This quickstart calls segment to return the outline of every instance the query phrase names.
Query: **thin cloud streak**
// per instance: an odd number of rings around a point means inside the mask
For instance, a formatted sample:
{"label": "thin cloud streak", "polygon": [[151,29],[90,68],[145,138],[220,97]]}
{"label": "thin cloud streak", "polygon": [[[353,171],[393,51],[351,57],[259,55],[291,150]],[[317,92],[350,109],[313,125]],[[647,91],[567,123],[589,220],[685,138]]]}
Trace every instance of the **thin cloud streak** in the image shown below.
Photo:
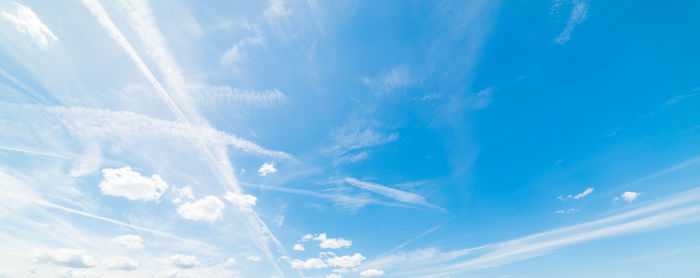
{"label": "thin cloud streak", "polygon": [[426,201],[424,197],[417,194],[396,189],[386,186],[379,184],[361,181],[351,177],[347,177],[343,180],[349,184],[356,187],[387,197],[400,202],[444,211],[444,209],[435,205],[431,204]]}
{"label": "thin cloud streak", "polygon": [[[534,257],[541,256],[560,248],[579,243],[610,237],[633,233],[641,232],[700,221],[700,187],[673,195],[630,211],[598,220],[532,235],[508,241],[444,253],[434,250],[419,262],[411,262],[412,257],[415,261],[416,256],[405,255],[401,256],[394,255],[386,256],[368,264],[373,267],[385,267],[401,265],[416,265],[411,269],[402,269],[394,273],[407,276],[430,277],[437,277],[479,269],[499,266]],[[460,260],[456,259],[466,256],[470,257]],[[421,251],[425,253],[425,250],[417,250],[413,253]]]}

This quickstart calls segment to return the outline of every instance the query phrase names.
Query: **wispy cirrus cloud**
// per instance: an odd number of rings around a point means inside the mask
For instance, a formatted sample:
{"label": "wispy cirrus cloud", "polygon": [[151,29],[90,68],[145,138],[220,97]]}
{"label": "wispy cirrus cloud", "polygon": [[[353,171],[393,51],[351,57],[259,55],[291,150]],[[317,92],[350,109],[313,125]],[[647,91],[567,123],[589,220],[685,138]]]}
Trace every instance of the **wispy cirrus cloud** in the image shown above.
{"label": "wispy cirrus cloud", "polygon": [[58,38],[40,19],[30,8],[21,4],[15,2],[13,3],[14,11],[2,11],[2,18],[13,23],[16,28],[19,32],[27,34],[41,50],[47,50],[51,44],[58,42]]}
{"label": "wispy cirrus cloud", "polygon": [[413,193],[400,190],[383,185],[379,184],[362,181],[355,179],[357,178],[347,177],[343,179],[343,181],[355,187],[369,191],[389,198],[403,203],[424,207],[436,209],[441,210],[445,210],[437,206],[429,203],[428,203],[424,197],[420,195]]}
{"label": "wispy cirrus cloud", "polygon": [[[560,44],[564,44],[571,39],[571,35],[575,27],[582,23],[587,17],[588,12],[589,8],[589,4],[587,0],[569,0],[568,3],[571,7],[571,11],[568,19],[566,23],[565,27],[562,31],[554,40],[555,43]],[[552,8],[554,11],[558,11],[562,5],[564,0],[557,0]]]}
{"label": "wispy cirrus cloud", "polygon": [[390,268],[396,270],[393,274],[406,276],[427,277],[441,277],[448,275],[507,264],[547,254],[557,249],[567,246],[605,238],[659,229],[682,224],[700,221],[700,205],[697,204],[700,199],[700,188],[696,188],[670,196],[626,212],[601,219],[558,229],[548,231],[512,240],[465,249],[443,252],[436,249],[419,249],[408,252],[395,253],[369,262],[363,267],[377,267]]}

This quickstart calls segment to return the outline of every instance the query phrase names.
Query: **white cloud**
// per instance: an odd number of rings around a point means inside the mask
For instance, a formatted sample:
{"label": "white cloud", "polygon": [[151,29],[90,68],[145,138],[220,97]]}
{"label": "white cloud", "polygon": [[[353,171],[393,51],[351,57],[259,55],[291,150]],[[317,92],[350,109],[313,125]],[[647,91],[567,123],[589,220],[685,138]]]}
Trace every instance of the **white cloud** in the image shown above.
{"label": "white cloud", "polygon": [[95,266],[97,262],[94,257],[86,254],[84,249],[43,249],[42,250],[36,251],[33,257],[35,262],[40,263],[51,263],[71,267],[78,267],[87,268]]}
{"label": "white cloud", "polygon": [[188,202],[183,204],[179,207],[177,211],[179,215],[186,219],[198,221],[203,221],[212,222],[216,220],[222,216],[222,211],[225,206],[221,200],[214,196],[207,196],[203,198],[193,202]]}
{"label": "white cloud", "polygon": [[353,254],[355,255],[349,256],[342,256],[334,257],[326,259],[326,263],[330,266],[334,266],[346,268],[355,267],[361,264],[366,258],[360,254],[358,253]]}
{"label": "white cloud", "polygon": [[187,269],[192,268],[201,264],[196,257],[190,255],[176,254],[168,258],[169,263],[179,268]]}
{"label": "white cloud", "polygon": [[269,174],[276,173],[277,171],[277,169],[275,167],[274,161],[270,162],[267,162],[263,163],[261,167],[258,170],[260,176],[266,176]]}
{"label": "white cloud", "polygon": [[133,171],[129,166],[116,169],[102,169],[104,179],[99,185],[102,193],[106,195],[119,196],[132,200],[140,200],[145,201],[158,200],[169,186],[161,179],[159,175],[152,175],[150,178],[142,176],[140,173]]}
{"label": "white cloud", "polygon": [[636,200],[639,196],[642,193],[634,192],[624,192],[621,196],[622,199],[628,202],[632,202]]}
{"label": "white cloud", "polygon": [[36,43],[38,47],[44,50],[48,49],[49,45],[58,41],[58,37],[45,25],[31,9],[18,3],[14,3],[16,8],[13,14],[2,10],[2,17],[7,20],[13,23],[18,31],[26,34],[30,36],[32,40]]}
{"label": "white cloud", "polygon": [[212,87],[204,94],[199,95],[201,98],[197,100],[211,106],[228,105],[238,108],[238,110],[250,107],[278,107],[286,103],[287,99],[286,95],[277,89],[261,90],[248,90],[236,88],[232,88],[227,86],[215,86],[217,87]]}
{"label": "white cloud", "polygon": [[249,261],[256,262],[260,262],[262,259],[258,256],[250,255],[252,256],[248,256],[246,257]]}
{"label": "white cloud", "polygon": [[239,262],[234,258],[228,258],[225,263],[225,265],[230,265],[228,266],[235,265]]}
{"label": "white cloud", "polygon": [[238,207],[242,210],[247,211],[252,211],[252,207],[256,205],[257,199],[256,197],[252,195],[239,193],[227,192],[224,197],[227,200]]}
{"label": "white cloud", "polygon": [[350,247],[352,243],[350,240],[346,240],[341,238],[327,238],[327,235],[324,233],[322,233],[312,239],[319,241],[320,241],[319,245],[321,248],[328,249],[338,249],[344,247]]}
{"label": "white cloud", "polygon": [[303,269],[314,269],[325,268],[329,266],[322,260],[318,258],[311,258],[305,261],[297,259],[291,261],[290,264],[292,268]]}
{"label": "white cloud", "polygon": [[175,203],[179,203],[184,199],[194,199],[193,189],[189,186],[186,186],[175,190],[177,197],[173,202]]}
{"label": "white cloud", "polygon": [[[580,24],[586,19],[589,7],[589,5],[586,0],[572,0],[572,5],[571,13],[564,29],[554,40],[555,43],[562,44],[566,43],[570,40],[573,29]],[[562,5],[559,2],[558,5]],[[554,4],[557,5],[557,3]]]}
{"label": "white cloud", "polygon": [[578,199],[586,197],[588,195],[594,191],[594,188],[590,187],[589,187],[583,191],[584,192],[578,194],[573,197],[573,199]]}
{"label": "white cloud", "polygon": [[102,263],[107,269],[114,270],[120,270],[129,271],[136,270],[139,266],[137,262],[130,258],[126,257],[115,257],[113,258],[108,258],[102,261]]}
{"label": "white cloud", "polygon": [[302,237],[302,241],[308,241],[313,239],[314,237],[314,236],[310,234],[306,234],[306,235]]}
{"label": "white cloud", "polygon": [[293,250],[298,251],[304,251],[305,249],[303,245],[298,243],[299,244],[295,244],[293,247]]}
{"label": "white cloud", "polygon": [[577,211],[578,211],[578,210],[574,208],[569,208],[571,209],[563,210],[557,210],[552,213],[554,214],[571,214]]}
{"label": "white cloud", "polygon": [[427,202],[424,197],[417,194],[396,189],[386,186],[379,184],[372,183],[368,182],[360,181],[354,178],[347,177],[343,180],[351,185],[395,200],[401,202],[416,205],[433,208],[441,210],[443,209]]}
{"label": "white cloud", "polygon": [[347,124],[333,131],[330,135],[336,144],[330,149],[341,157],[338,161],[358,161],[367,158],[367,152],[362,152],[355,154],[349,152],[360,149],[373,147],[398,140],[398,133],[392,133],[387,134],[377,130],[378,123],[369,122],[362,120],[353,119]]}
{"label": "white cloud", "polygon": [[268,9],[264,11],[264,15],[269,19],[267,20],[277,17],[285,16],[291,14],[291,11],[284,7],[285,2],[283,1],[285,0],[270,0],[269,4]]}
{"label": "white cloud", "polygon": [[384,275],[384,271],[376,269],[369,269],[364,271],[363,271],[359,274],[363,277],[375,277],[382,276]]}
{"label": "white cloud", "polygon": [[326,274],[326,278],[342,278],[342,276],[338,274],[334,273],[332,273],[327,275]]}
{"label": "white cloud", "polygon": [[122,235],[115,238],[111,240],[112,242],[123,246],[127,248],[128,249],[133,249],[135,250],[144,248],[143,244],[143,240],[140,236],[131,234],[125,234],[127,235]]}
{"label": "white cloud", "polygon": [[393,269],[392,273],[398,277],[431,275],[437,277],[452,276],[457,273],[499,266],[547,254],[557,249],[585,242],[664,228],[687,223],[694,223],[700,221],[700,206],[697,202],[700,198],[700,187],[673,195],[646,206],[601,219],[535,234],[503,242],[493,243],[475,247],[444,252],[433,249],[420,249],[410,252],[395,253],[367,263],[366,265],[374,268]]}
{"label": "white cloud", "polygon": [[410,68],[406,65],[398,65],[384,71],[379,77],[373,78],[366,77],[362,79],[363,83],[372,89],[377,90],[381,92],[389,92],[397,89],[406,87],[411,86],[414,82],[411,76]]}

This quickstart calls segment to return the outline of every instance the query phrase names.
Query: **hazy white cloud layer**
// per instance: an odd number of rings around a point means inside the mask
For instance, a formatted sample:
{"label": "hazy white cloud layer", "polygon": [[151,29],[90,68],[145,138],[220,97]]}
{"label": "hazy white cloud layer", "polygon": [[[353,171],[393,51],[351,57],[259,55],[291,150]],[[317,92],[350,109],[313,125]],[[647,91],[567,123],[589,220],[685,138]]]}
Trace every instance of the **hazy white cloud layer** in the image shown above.
{"label": "hazy white cloud layer", "polygon": [[28,7],[18,3],[13,3],[14,8],[8,11],[4,10],[2,12],[2,18],[13,23],[17,30],[18,31],[29,36],[34,43],[40,48],[44,50],[48,49],[50,45],[55,43],[58,41],[58,37],[48,28],[32,10]]}

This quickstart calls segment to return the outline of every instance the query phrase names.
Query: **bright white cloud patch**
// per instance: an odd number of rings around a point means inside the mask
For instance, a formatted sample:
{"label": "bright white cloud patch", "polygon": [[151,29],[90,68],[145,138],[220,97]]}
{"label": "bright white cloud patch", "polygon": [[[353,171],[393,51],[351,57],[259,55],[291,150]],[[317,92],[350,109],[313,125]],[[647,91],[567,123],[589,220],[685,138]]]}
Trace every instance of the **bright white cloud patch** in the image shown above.
{"label": "bright white cloud patch", "polygon": [[31,9],[18,3],[14,3],[15,8],[14,12],[2,11],[2,17],[6,20],[11,21],[19,32],[29,35],[34,42],[40,48],[44,50],[48,49],[49,45],[58,41],[58,37],[47,27]]}
{"label": "bright white cloud patch", "polygon": [[384,275],[384,271],[375,269],[369,269],[364,271],[363,271],[359,274],[363,277],[375,277],[382,276]]}
{"label": "bright white cloud patch", "polygon": [[121,245],[127,248],[128,249],[133,249],[135,250],[144,248],[143,244],[143,240],[140,236],[136,235],[129,234],[125,235],[119,236],[111,240],[113,243]]}
{"label": "bright white cloud patch", "polygon": [[621,196],[622,199],[628,202],[632,202],[638,199],[638,198],[641,193],[635,192],[624,192]]}
{"label": "bright white cloud patch", "polygon": [[258,170],[260,176],[267,176],[268,174],[272,174],[277,172],[274,162],[265,162]]}
{"label": "bright white cloud patch", "polygon": [[366,258],[360,254],[358,253],[353,254],[355,255],[349,256],[342,256],[334,257],[326,259],[326,263],[331,266],[335,266],[339,267],[348,268],[355,267],[361,264]]}
{"label": "bright white cloud patch", "polygon": [[303,245],[301,244],[296,244],[293,246],[293,250],[298,251],[304,251],[305,249]]}
{"label": "bright white cloud patch", "polygon": [[255,262],[260,262],[262,259],[260,257],[256,256],[252,255],[254,256],[249,256],[246,258],[250,261]]}
{"label": "bright white cloud patch", "polygon": [[177,211],[180,216],[186,219],[198,221],[203,221],[212,222],[216,220],[222,216],[222,211],[225,206],[221,200],[214,196],[207,196],[203,198],[193,202],[188,202],[183,204],[179,207]]}
{"label": "bright white cloud patch", "polygon": [[131,200],[136,200],[147,201],[158,200],[169,186],[163,181],[159,175],[152,175],[151,178],[142,176],[140,173],[133,171],[129,166],[116,169],[102,169],[104,179],[99,185],[103,194],[107,195],[124,197]]}
{"label": "bright white cloud patch", "polygon": [[574,196],[573,199],[578,199],[586,197],[588,195],[594,191],[594,188],[590,187],[589,187],[582,192]]}
{"label": "bright white cloud patch", "polygon": [[252,211],[252,207],[256,205],[257,199],[255,196],[247,194],[235,193],[231,192],[227,192],[224,197],[227,200],[242,210],[247,211]]}
{"label": "bright white cloud patch", "polygon": [[338,249],[343,247],[347,247],[351,246],[352,242],[350,240],[346,240],[341,238],[328,238],[326,234],[322,233],[312,239],[319,241],[320,241],[319,245],[321,248],[328,249],[328,248],[333,249]]}
{"label": "bright white cloud patch", "polygon": [[196,257],[189,255],[177,254],[168,258],[168,261],[173,265],[179,268],[188,269],[188,268],[192,268],[201,264]]}
{"label": "bright white cloud patch", "polygon": [[95,266],[97,262],[94,257],[86,254],[85,250],[73,249],[42,249],[34,253],[34,261],[38,263],[51,263],[53,264],[71,267],[77,267],[86,268]]}
{"label": "bright white cloud patch", "polygon": [[342,276],[338,274],[332,273],[327,275],[326,274],[326,278],[342,278]]}
{"label": "bright white cloud patch", "polygon": [[318,258],[311,258],[305,261],[304,261],[297,259],[294,260],[290,262],[291,266],[291,267],[299,269],[314,269],[325,268],[329,266],[322,260]]}
{"label": "bright white cloud patch", "polygon": [[116,257],[114,258],[109,258],[102,261],[102,263],[107,269],[114,270],[118,270],[129,271],[136,270],[139,266],[137,262],[130,258],[126,257]]}

